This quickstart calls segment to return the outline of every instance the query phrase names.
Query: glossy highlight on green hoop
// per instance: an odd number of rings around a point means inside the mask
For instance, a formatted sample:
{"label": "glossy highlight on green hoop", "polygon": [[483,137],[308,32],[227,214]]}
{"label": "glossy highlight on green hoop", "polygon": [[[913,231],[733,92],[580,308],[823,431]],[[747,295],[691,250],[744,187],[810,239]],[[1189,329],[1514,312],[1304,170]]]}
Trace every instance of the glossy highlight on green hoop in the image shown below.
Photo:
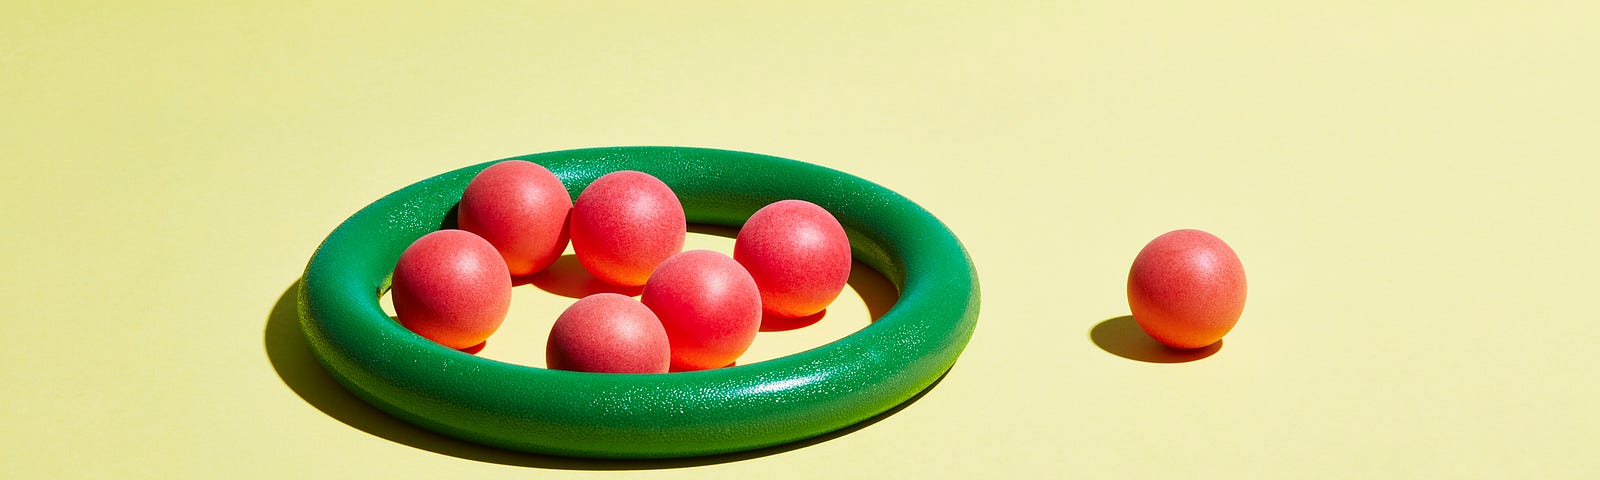
{"label": "glossy highlight on green hoop", "polygon": [[501,448],[556,455],[603,458],[670,458],[736,452],[793,442],[846,427],[897,406],[930,385],[954,364],[976,327],[980,301],[978,279],[971,259],[955,235],[930,213],[899,194],[849,174],[806,163],[751,153],[683,147],[613,147],[552,152],[516,157],[543,165],[561,179],[573,197],[597,177],[620,169],[648,172],[669,185],[682,201],[689,223],[737,227],[762,206],[783,199],[804,199],[828,209],[847,230],[854,258],[879,271],[898,288],[901,297],[881,318],[857,332],[817,348],[766,361],[713,370],[659,374],[607,374],[561,371],[505,363],[453,350],[413,334],[388,317],[377,303],[400,254],[412,241],[445,225],[469,180],[493,161],[447,172],[389,194],[354,214],[326,238],[307,265],[298,299],[302,329],[314,354],[336,380],[368,403],[403,420],[446,435]]}

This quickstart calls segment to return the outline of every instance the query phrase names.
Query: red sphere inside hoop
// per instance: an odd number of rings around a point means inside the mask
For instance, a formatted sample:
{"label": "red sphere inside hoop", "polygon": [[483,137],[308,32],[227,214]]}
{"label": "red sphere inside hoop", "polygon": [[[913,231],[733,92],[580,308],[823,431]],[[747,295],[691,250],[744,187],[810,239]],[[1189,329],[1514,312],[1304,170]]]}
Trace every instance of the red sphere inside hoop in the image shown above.
{"label": "red sphere inside hoop", "polygon": [[761,300],[756,284],[747,271],[732,259],[720,253],[707,250],[692,250],[673,256],[659,266],[651,276],[642,293],[641,301],[659,317],[666,330],[672,349],[672,370],[699,370],[723,367],[732,363],[747,350],[754,340],[761,324]]}
{"label": "red sphere inside hoop", "polygon": [[474,177],[465,189],[458,208],[458,221],[460,228],[483,237],[501,253],[512,276],[529,275],[543,270],[556,261],[568,244],[568,216],[572,208],[571,198],[561,181],[545,167],[527,161],[511,160],[491,165]]}
{"label": "red sphere inside hoop", "polygon": [[603,373],[667,373],[670,365],[670,349],[665,329],[655,314],[640,302],[630,297],[613,293],[599,293],[582,298],[569,307],[557,318],[549,337],[546,356],[548,368],[566,370]]}
{"label": "red sphere inside hoop", "polygon": [[452,229],[433,232],[419,238],[403,251],[394,270],[391,294],[397,318],[402,325],[423,337],[455,349],[465,349],[482,343],[497,330],[509,310],[512,286],[506,265],[499,253],[489,242],[470,232]]}
{"label": "red sphere inside hoop", "polygon": [[651,175],[636,171],[618,171],[599,177],[580,193],[574,205],[571,221],[571,239],[575,254],[584,268],[596,277],[608,283],[623,286],[643,286],[656,266],[682,249],[687,233],[686,213],[674,192],[663,182]]}
{"label": "red sphere inside hoop", "polygon": [[849,278],[851,267],[851,249],[844,229],[832,215],[820,206],[801,200],[783,200],[765,206],[752,215],[740,229],[735,244],[733,257],[750,272],[759,287],[764,311],[782,317],[803,317],[821,312],[841,294]]}

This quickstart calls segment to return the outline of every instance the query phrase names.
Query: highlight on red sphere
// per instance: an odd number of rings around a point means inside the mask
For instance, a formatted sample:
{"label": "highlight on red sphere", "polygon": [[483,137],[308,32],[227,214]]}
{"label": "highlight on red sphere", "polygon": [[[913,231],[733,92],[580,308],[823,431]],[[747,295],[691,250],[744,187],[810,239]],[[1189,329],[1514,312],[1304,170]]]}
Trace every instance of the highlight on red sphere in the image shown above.
{"label": "highlight on red sphere", "polygon": [[687,233],[685,212],[677,197],[668,186],[653,176],[642,172],[625,170],[607,174],[597,179],[582,191],[574,204],[570,224],[571,239],[575,255],[586,270],[603,281],[620,286],[643,286],[655,268],[668,258],[682,250]]}
{"label": "highlight on red sphere", "polygon": [[801,200],[784,200],[767,205],[753,214],[741,228],[736,238],[733,257],[747,269],[759,287],[763,308],[769,314],[792,318],[809,316],[821,312],[841,294],[849,278],[851,266],[851,249],[844,229],[834,216],[820,206]]}
{"label": "highlight on red sphere", "polygon": [[762,310],[759,290],[748,272],[733,259],[723,254],[707,250],[691,250],[674,255],[658,266],[645,285],[640,301],[655,313],[665,328],[671,347],[672,370],[699,370],[723,367],[731,364],[751,346],[760,327]]}
{"label": "highlight on red sphere", "polygon": [[667,333],[657,316],[647,307],[633,298],[613,293],[599,293],[582,298],[567,308],[557,319],[549,336],[546,352],[547,366],[552,369],[602,373],[665,373],[669,371],[671,353]]}
{"label": "highlight on red sphere", "polygon": [[1188,349],[1205,347],[1218,341],[1234,327],[1243,311],[1247,292],[1247,286],[1242,263],[1232,249],[1219,238],[1200,230],[1176,230],[1162,235],[1149,242],[1137,255],[1130,270],[1127,291],[1130,308],[1135,321],[1154,339],[1173,348]]}
{"label": "highlight on red sphere", "polygon": [[480,344],[496,331],[503,321],[510,307],[512,285],[505,262],[493,245],[473,233],[453,229],[432,232],[416,240],[401,254],[393,273],[391,295],[397,318],[404,327],[424,337],[451,348],[464,349]]}
{"label": "highlight on red sphere", "polygon": [[573,205],[570,195],[559,179],[543,166],[523,160],[510,160],[494,164],[484,169],[468,183],[458,207],[458,223],[461,229],[477,234],[495,247],[505,261],[512,276],[525,276],[542,271],[554,262],[564,251],[568,242],[568,217]]}

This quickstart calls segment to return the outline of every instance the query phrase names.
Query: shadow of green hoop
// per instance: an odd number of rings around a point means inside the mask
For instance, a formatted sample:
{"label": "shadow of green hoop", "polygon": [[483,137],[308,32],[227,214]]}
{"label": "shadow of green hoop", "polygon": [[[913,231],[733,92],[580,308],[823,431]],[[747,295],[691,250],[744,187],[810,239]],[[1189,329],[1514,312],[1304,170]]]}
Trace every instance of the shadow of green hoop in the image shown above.
{"label": "shadow of green hoop", "polygon": [[852,425],[898,405],[931,384],[953,365],[975,329],[979,307],[979,284],[971,259],[955,235],[930,213],[893,191],[844,173],[811,164],[751,153],[680,147],[616,147],[553,152],[516,157],[546,166],[562,180],[573,196],[604,173],[633,169],[654,175],[670,186],[682,201],[689,222],[737,227],[763,205],[782,199],[804,199],[830,210],[847,230],[855,258],[884,274],[901,292],[899,300],[879,320],[853,334],[814,349],[774,359],[717,370],[650,375],[567,372],[510,364],[454,351],[409,332],[382,312],[377,300],[400,253],[417,238],[440,227],[472,177],[493,161],[445,173],[387,195],[354,214],[327,237],[309,261],[298,300],[301,325],[313,353],[336,380],[366,402],[396,417],[442,434],[509,449],[568,456],[604,458],[667,458],[738,452],[806,439]]}

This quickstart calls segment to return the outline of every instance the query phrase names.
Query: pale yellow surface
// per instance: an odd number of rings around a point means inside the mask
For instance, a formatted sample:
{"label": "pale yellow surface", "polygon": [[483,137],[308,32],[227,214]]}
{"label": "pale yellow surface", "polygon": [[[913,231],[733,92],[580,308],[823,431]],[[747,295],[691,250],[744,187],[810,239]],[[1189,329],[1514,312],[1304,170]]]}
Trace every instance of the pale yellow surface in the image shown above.
{"label": "pale yellow surface", "polygon": [[[1593,478],[1600,474],[1600,384],[1594,351],[1600,336],[1600,166],[1600,9],[1595,2],[1182,2],[637,2],[369,4],[250,2],[6,2],[0,6],[0,236],[5,346],[0,348],[0,478],[555,478],[612,475],[653,478]],[[285,294],[324,235],[361,206],[409,183],[468,164],[520,154],[605,145],[689,145],[761,152],[829,166],[891,187],[936,213],[966,242],[983,280],[983,308],[975,336],[951,373],[918,401],[874,423],[821,441],[744,456],[646,463],[574,461],[482,449],[399,425],[336,389],[284,330]],[[1149,351],[1126,327],[1124,284],[1130,260],[1149,238],[1178,227],[1207,229],[1233,245],[1249,272],[1250,296],[1242,321],[1213,355],[1193,360]],[[517,304],[560,308],[520,290]]]}

